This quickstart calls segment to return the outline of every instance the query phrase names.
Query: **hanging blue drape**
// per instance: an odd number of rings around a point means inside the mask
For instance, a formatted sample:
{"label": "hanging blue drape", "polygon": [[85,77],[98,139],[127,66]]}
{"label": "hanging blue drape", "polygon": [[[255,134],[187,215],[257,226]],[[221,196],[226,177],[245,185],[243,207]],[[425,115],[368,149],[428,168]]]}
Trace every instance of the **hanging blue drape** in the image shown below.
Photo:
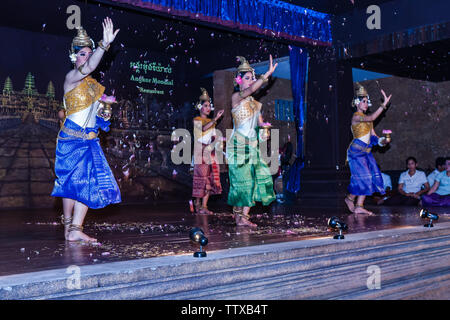
{"label": "hanging blue drape", "polygon": [[306,107],[306,88],[308,72],[308,54],[306,50],[302,48],[291,46],[290,55],[290,66],[291,82],[293,97],[293,107],[295,120],[297,131],[297,139],[296,158],[289,171],[286,187],[289,192],[295,193],[300,190],[300,174],[301,170],[304,166],[303,126],[305,121]]}
{"label": "hanging blue drape", "polygon": [[202,21],[220,25],[231,28],[254,32],[270,36],[288,39],[294,41],[312,43],[317,45],[332,46],[331,23],[331,17],[326,14],[281,1],[273,0],[112,0],[117,2],[148,9],[152,11],[177,16],[188,17],[189,19]]}

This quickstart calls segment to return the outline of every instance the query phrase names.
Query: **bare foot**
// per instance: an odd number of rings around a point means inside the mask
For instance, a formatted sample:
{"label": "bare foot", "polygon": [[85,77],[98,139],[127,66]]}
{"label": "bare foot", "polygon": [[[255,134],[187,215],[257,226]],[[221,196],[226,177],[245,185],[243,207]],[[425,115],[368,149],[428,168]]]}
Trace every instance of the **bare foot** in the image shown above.
{"label": "bare foot", "polygon": [[203,207],[199,209],[198,213],[200,214],[213,215],[214,213],[206,208]]}
{"label": "bare foot", "polygon": [[345,203],[346,203],[349,210],[350,211],[353,213],[355,209],[353,201],[352,202],[349,198],[345,197]]}
{"label": "bare foot", "polygon": [[97,242],[97,239],[89,237],[84,233],[80,231],[73,231],[69,232],[68,236],[66,239],[69,241],[80,241],[93,242]]}
{"label": "bare foot", "polygon": [[236,221],[237,226],[243,226],[256,227],[258,226],[254,223],[253,223],[246,218],[244,217],[239,217]]}
{"label": "bare foot", "polygon": [[354,213],[359,214],[363,214],[374,215],[374,213],[365,209],[366,208],[361,207],[357,207],[354,211]]}

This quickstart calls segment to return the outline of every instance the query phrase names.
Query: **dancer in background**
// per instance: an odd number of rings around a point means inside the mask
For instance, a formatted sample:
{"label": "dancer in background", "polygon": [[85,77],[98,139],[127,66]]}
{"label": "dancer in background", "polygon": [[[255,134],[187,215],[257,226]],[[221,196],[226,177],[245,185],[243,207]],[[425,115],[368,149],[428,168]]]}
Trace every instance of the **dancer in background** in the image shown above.
{"label": "dancer in background", "polygon": [[63,197],[63,211],[62,222],[65,227],[65,239],[71,241],[82,241],[95,242],[96,240],[82,232],[84,219],[89,208],[102,208],[110,204],[121,202],[120,190],[108,164],[99,143],[98,133],[100,128],[105,131],[109,131],[109,115],[105,115],[99,101],[104,92],[105,88],[89,75],[97,68],[101,59],[120,30],[113,31],[113,22],[107,17],[103,22],[103,38],[96,49],[93,41],[83,28],[78,28],[77,36],[73,39],[70,58],[75,67],[67,73],[64,84],[64,102],[66,110],[66,117],[57,139],[55,167],[56,180],[51,196]]}
{"label": "dancer in background", "polygon": [[215,148],[214,148],[216,136],[215,127],[217,122],[222,115],[224,111],[221,109],[213,119],[207,118],[213,109],[212,101],[205,89],[201,88],[202,93],[196,106],[196,108],[201,115],[194,118],[194,137],[195,141],[194,152],[194,168],[192,196],[196,198],[195,203],[196,212],[202,214],[214,214],[207,207],[208,200],[210,195],[222,194],[222,188],[220,180],[220,174],[219,165],[216,160],[215,155]]}
{"label": "dancer in background", "polygon": [[267,126],[271,124],[264,123],[261,113],[262,104],[251,97],[268,79],[276,69],[277,64],[273,65],[272,56],[270,56],[270,63],[269,70],[256,81],[254,70],[244,57],[238,57],[240,62],[235,79],[235,88],[232,97],[232,115],[234,128],[226,147],[227,159],[229,170],[230,188],[228,198],[228,204],[233,206],[233,211],[237,225],[244,225],[255,227],[256,225],[249,220],[250,207],[255,206],[255,201],[259,201],[266,206],[276,199],[273,188],[272,177],[268,166],[260,156],[259,142],[266,139],[259,134],[258,127]]}
{"label": "dancer in background", "polygon": [[[350,211],[354,213],[374,214],[372,212],[365,209],[364,204],[365,197],[377,192],[383,196],[385,193],[382,176],[380,171],[371,152],[371,147],[375,145],[384,146],[388,143],[384,137],[379,138],[376,134],[373,127],[373,123],[387,107],[392,94],[388,98],[383,90],[380,90],[384,98],[384,102],[380,106],[375,112],[369,115],[366,114],[367,108],[371,105],[368,94],[364,87],[359,86],[354,100],[352,104],[358,110],[353,114],[351,130],[354,138],[347,151],[347,160],[350,166],[351,176],[350,184],[348,188],[349,194],[346,196],[345,201]],[[356,206],[354,203],[356,197]]]}

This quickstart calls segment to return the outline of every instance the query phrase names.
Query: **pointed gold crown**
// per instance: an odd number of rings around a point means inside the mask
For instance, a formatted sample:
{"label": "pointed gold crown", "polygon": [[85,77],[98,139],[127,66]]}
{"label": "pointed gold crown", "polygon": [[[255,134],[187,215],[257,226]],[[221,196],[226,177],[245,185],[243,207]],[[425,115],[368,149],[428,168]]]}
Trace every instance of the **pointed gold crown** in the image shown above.
{"label": "pointed gold crown", "polygon": [[73,38],[71,48],[72,52],[74,52],[74,48],[75,46],[82,47],[89,47],[93,50],[95,49],[95,45],[93,40],[89,37],[86,31],[81,26],[76,28],[77,30],[77,35]]}
{"label": "pointed gold crown", "polygon": [[206,101],[210,101],[211,99],[208,94],[207,90],[204,88],[200,88],[200,89],[202,93],[200,97],[199,98],[200,102]]}
{"label": "pointed gold crown", "polygon": [[355,107],[360,103],[360,99],[358,98],[365,97],[366,97],[368,101],[368,106],[371,107],[372,105],[367,91],[358,81],[356,84],[358,88],[358,89],[356,90],[355,97],[352,101],[352,106]]}
{"label": "pointed gold crown", "polygon": [[[236,78],[242,71],[243,73],[250,72],[251,72],[253,76],[254,79],[255,77],[256,79],[254,67],[253,69],[248,62],[245,57],[241,56],[237,56],[238,60],[240,61],[240,65],[238,67],[236,71]],[[236,81],[236,79],[233,80],[234,86],[236,86],[238,85]]]}
{"label": "pointed gold crown", "polygon": [[236,57],[240,60],[240,64],[237,69],[237,73],[244,72],[249,72],[249,71],[253,73],[254,72],[254,68],[252,68],[248,62],[245,57],[239,56]]}
{"label": "pointed gold crown", "polygon": [[210,103],[211,110],[215,110],[214,109],[211,99],[208,94],[207,90],[204,88],[200,88],[200,89],[202,93],[200,97],[199,96],[199,101],[195,106],[195,110],[196,108],[199,112],[201,110],[203,102],[207,101],[211,102]]}
{"label": "pointed gold crown", "polygon": [[356,91],[356,92],[355,96],[358,97],[368,97],[368,93],[364,87],[360,84],[358,83],[360,82],[355,83],[357,84],[358,88]]}

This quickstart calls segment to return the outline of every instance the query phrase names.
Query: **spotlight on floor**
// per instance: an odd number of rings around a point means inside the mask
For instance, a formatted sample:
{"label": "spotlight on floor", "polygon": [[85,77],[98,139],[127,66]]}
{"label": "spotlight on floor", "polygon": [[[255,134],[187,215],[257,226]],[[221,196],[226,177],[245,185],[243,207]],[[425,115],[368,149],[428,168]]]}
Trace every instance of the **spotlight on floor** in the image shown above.
{"label": "spotlight on floor", "polygon": [[433,224],[433,220],[438,220],[439,216],[436,214],[434,214],[425,209],[422,209],[420,212],[420,217],[423,219],[429,219],[429,223],[424,225],[424,227],[426,227],[430,228],[434,226]]}
{"label": "spotlight on floor", "polygon": [[347,231],[348,229],[348,228],[347,224],[339,220],[338,217],[334,216],[328,219],[328,227],[329,227],[334,230],[339,230],[339,234],[336,235],[332,238],[337,239],[343,239],[345,238],[343,234],[342,235],[342,231]]}
{"label": "spotlight on floor", "polygon": [[208,240],[205,236],[203,230],[200,228],[196,227],[192,229],[191,228],[189,235],[190,239],[195,242],[200,244],[200,251],[193,254],[194,257],[206,257],[207,253],[202,248],[208,244]]}

